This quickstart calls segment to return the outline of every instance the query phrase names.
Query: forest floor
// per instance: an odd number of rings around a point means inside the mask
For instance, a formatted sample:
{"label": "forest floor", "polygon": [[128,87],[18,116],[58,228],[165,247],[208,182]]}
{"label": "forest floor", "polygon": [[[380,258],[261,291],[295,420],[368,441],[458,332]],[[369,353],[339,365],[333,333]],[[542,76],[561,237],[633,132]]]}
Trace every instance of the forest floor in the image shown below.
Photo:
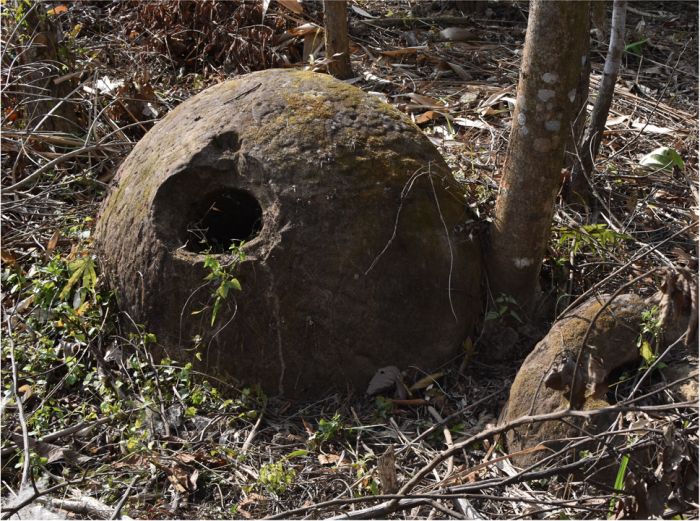
{"label": "forest floor", "polygon": [[[154,361],[147,351],[152,337],[123,330],[89,244],[94,219],[120,163],[151,126],[185,99],[232,76],[271,67],[324,68],[322,50],[309,41],[305,55],[304,36],[323,24],[319,2],[271,2],[263,21],[262,3],[222,2],[78,2],[35,4],[58,30],[61,67],[29,59],[25,2],[2,3],[2,477],[3,519],[21,506],[41,506],[78,518],[314,518],[349,514],[356,518],[597,518],[622,516],[651,489],[633,491],[556,472],[555,463],[520,470],[509,463],[499,437],[478,435],[495,425],[523,355],[508,365],[484,365],[478,355],[499,339],[479,334],[468,340],[475,349],[441,368],[432,381],[415,383],[414,405],[349,392],[330,395],[308,404],[266,397],[257,389],[234,389],[172,360]],[[626,50],[594,177],[595,204],[580,214],[558,201],[541,283],[553,306],[545,312],[549,323],[582,293],[611,293],[654,267],[697,271],[698,147],[698,8],[695,2],[632,2],[627,17]],[[454,7],[425,2],[357,0],[350,6],[353,83],[410,115],[442,153],[468,193],[472,208],[485,223],[491,219],[507,145],[527,19],[527,3],[486,3],[466,17]],[[697,495],[697,410],[655,415],[648,436],[662,436],[674,427],[688,433],[676,457],[694,467],[695,483],[685,483]],[[50,125],[60,110],[41,123],[28,112],[46,92],[31,87],[45,70],[66,86],[67,124]],[[665,499],[664,517],[696,519],[699,507],[679,489]],[[644,168],[639,161],[659,147],[668,147],[678,158],[673,168]],[[597,32],[592,45],[592,93],[599,83],[608,43]],[[518,349],[524,355],[547,331],[541,327],[517,327]],[[648,297],[660,288],[664,275],[659,269],[630,286],[635,293]],[[396,497],[390,467],[401,486],[435,460],[436,465],[407,495]],[[498,318],[501,302],[490,300],[486,321]],[[467,441],[462,450],[446,458],[445,448]],[[652,467],[634,470],[641,476],[655,473]],[[387,17],[404,19],[389,25]]]}

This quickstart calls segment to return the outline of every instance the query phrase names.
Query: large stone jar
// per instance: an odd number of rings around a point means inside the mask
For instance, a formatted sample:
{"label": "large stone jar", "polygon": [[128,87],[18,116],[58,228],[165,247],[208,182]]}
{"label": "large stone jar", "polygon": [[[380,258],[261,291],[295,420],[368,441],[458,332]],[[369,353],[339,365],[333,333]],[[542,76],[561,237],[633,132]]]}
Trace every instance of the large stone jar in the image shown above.
{"label": "large stone jar", "polygon": [[[266,70],[215,85],[177,107],[137,144],[118,172],[117,183],[105,203],[96,228],[96,242],[104,271],[116,292],[121,309],[157,336],[159,348],[177,359],[192,359],[199,350],[202,369],[244,384],[260,383],[268,393],[301,397],[349,385],[361,389],[379,367],[417,365],[426,369],[449,360],[472,329],[480,313],[480,252],[469,231],[471,219],[462,191],[434,146],[407,117],[365,92],[325,75],[289,70]],[[229,247],[242,241],[246,258],[231,270],[243,288],[231,291],[210,326],[218,280],[204,280],[213,270],[204,265],[209,257],[225,267],[232,259]]]}

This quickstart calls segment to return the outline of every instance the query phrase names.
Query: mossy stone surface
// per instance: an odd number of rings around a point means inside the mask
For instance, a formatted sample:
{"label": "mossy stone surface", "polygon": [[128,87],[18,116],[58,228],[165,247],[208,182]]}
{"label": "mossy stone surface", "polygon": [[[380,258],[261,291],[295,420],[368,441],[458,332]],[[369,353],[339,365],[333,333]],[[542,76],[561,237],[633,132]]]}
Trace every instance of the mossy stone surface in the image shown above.
{"label": "mossy stone surface", "polygon": [[[652,307],[647,301],[633,293],[617,296],[602,312],[610,296],[602,295],[586,301],[554,324],[547,335],[539,342],[522,364],[511,387],[508,402],[501,421],[506,423],[525,416],[545,414],[568,409],[591,410],[611,405],[603,396],[593,396],[592,391],[605,388],[609,375],[616,370],[640,359],[637,341],[640,334],[642,313]],[[615,414],[595,416],[591,422],[584,423],[580,418],[568,418],[564,421],[539,422],[522,426],[508,432],[506,437],[509,452],[519,452],[541,444],[558,451],[571,439],[590,433],[600,433],[614,420]],[[516,464],[524,468],[549,455],[549,451],[537,451],[514,457]],[[558,367],[564,367],[554,388],[547,382]],[[587,330],[597,315],[585,347],[581,350]],[[579,445],[573,453],[574,458],[581,451],[592,447]],[[576,361],[579,360],[576,378],[572,378]],[[574,388],[574,400],[570,403],[572,383]]]}
{"label": "mossy stone surface", "polygon": [[[481,266],[479,245],[464,226],[473,220],[461,190],[436,149],[407,117],[374,97],[325,75],[287,70],[268,70],[243,76],[210,88],[178,106],[141,140],[123,164],[97,224],[96,240],[105,273],[116,291],[121,309],[156,335],[160,348],[176,359],[193,359],[193,337],[201,337],[202,369],[241,384],[261,384],[268,393],[309,397],[328,389],[363,388],[377,369],[389,365],[431,368],[451,358],[479,319]],[[213,286],[206,283],[205,253],[192,247],[192,230],[202,223],[205,212],[237,212],[235,205],[227,209],[207,207],[222,193],[244,194],[256,200],[261,212],[255,233],[243,246],[248,258],[235,270],[243,291],[233,293],[210,328]],[[225,253],[214,253],[223,264],[231,258]]]}

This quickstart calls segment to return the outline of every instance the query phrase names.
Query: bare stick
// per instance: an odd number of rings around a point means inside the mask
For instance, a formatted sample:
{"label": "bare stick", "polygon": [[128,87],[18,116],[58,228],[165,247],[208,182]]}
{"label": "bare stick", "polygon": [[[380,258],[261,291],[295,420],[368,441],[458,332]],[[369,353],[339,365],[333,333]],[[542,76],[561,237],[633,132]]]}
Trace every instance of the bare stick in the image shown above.
{"label": "bare stick", "polygon": [[18,386],[17,368],[15,358],[15,348],[10,318],[8,315],[7,320],[7,336],[10,346],[10,355],[12,374],[12,392],[14,396],[18,412],[18,417],[22,432],[22,437],[24,457],[21,480],[20,485],[20,489],[24,487],[29,479],[29,475],[31,459],[28,429],[25,418],[22,400],[17,390]]}

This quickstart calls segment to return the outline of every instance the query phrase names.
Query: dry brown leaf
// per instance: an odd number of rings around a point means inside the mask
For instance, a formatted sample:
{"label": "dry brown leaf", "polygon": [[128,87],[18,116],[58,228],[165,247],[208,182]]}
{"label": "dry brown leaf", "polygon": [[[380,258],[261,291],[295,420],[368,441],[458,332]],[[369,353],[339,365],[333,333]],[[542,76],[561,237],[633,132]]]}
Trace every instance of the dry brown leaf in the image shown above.
{"label": "dry brown leaf", "polygon": [[426,123],[430,121],[437,120],[441,118],[442,114],[436,111],[429,110],[415,117],[415,121],[418,125]]}
{"label": "dry brown leaf", "polygon": [[5,250],[0,250],[0,257],[2,261],[3,264],[9,265],[13,265],[17,263],[17,258],[15,254],[9,251]]}
{"label": "dry brown leaf", "polygon": [[189,453],[178,453],[175,457],[175,459],[184,464],[190,463],[196,460],[196,458],[193,454]]}
{"label": "dry brown leaf", "polygon": [[407,95],[415,102],[421,105],[436,107],[442,108],[446,105],[440,101],[432,97],[416,93],[412,93]]}
{"label": "dry brown leaf", "polygon": [[447,62],[448,65],[459,78],[463,80],[470,80],[471,76],[464,68],[457,64],[449,62]]}
{"label": "dry brown leaf", "polygon": [[403,48],[383,51],[382,50],[381,55],[388,57],[400,57],[410,55],[415,55],[419,49],[422,49],[426,47],[407,47]]}
{"label": "dry brown leaf", "polygon": [[318,460],[320,464],[325,465],[331,465],[336,463],[340,460],[340,456],[336,454],[319,454],[318,456]]}
{"label": "dry brown leaf", "polygon": [[60,238],[60,230],[55,230],[48,242],[46,249],[47,252],[50,253],[54,251],[57,245]]}
{"label": "dry brown leaf", "polygon": [[303,418],[302,417],[302,422],[305,430],[309,436],[313,436],[315,433],[315,431],[311,425]]}
{"label": "dry brown leaf", "polygon": [[278,3],[296,14],[303,14],[303,7],[298,0],[277,0]]}
{"label": "dry brown leaf", "polygon": [[393,446],[391,444],[387,449],[384,454],[379,457],[377,468],[383,493],[386,494],[394,494],[399,490],[396,470],[395,455]]}
{"label": "dry brown leaf", "polygon": [[293,36],[304,36],[308,34],[315,34],[323,30],[322,28],[316,24],[312,23],[306,23],[299,26],[290,29],[286,32]]}
{"label": "dry brown leaf", "polygon": [[47,13],[48,15],[53,16],[68,12],[68,8],[66,5],[62,4],[48,10]]}
{"label": "dry brown leaf", "polygon": [[22,398],[22,402],[25,402],[32,395],[33,391],[32,387],[28,384],[24,384],[17,389],[17,391],[23,394]]}
{"label": "dry brown leaf", "polygon": [[412,385],[409,390],[411,391],[415,391],[423,389],[431,385],[444,375],[444,372],[437,372],[426,376],[422,378]]}
{"label": "dry brown leaf", "polygon": [[168,479],[173,485],[176,491],[180,493],[184,493],[188,491],[190,486],[189,477],[188,473],[187,468],[181,465],[175,465],[168,469]]}

